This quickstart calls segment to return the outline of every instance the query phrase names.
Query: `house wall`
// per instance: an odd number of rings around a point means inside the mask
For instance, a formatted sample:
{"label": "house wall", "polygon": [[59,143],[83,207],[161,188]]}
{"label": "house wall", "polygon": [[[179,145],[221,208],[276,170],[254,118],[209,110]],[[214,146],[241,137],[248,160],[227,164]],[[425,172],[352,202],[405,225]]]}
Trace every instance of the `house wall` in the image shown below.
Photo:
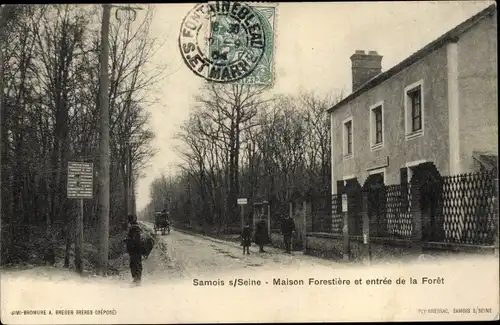
{"label": "house wall", "polygon": [[[395,184],[400,182],[400,168],[405,166],[407,162],[422,160],[433,161],[442,174],[448,174],[449,170],[447,91],[447,56],[446,47],[442,47],[428,55],[391,78],[371,89],[332,112],[333,133],[332,144],[333,173],[332,178],[334,183],[348,175],[355,175],[362,186],[369,173],[366,169],[377,164],[377,160],[389,156],[389,162],[385,169],[385,184]],[[405,87],[423,79],[424,131],[421,136],[407,140],[405,133]],[[370,106],[383,100],[384,138],[384,147],[375,151],[371,151],[370,132]],[[352,115],[353,118],[353,158],[343,160],[343,121]],[[334,192],[337,184],[333,183]]]}
{"label": "house wall", "polygon": [[497,17],[496,13],[482,21],[460,37],[458,41],[458,79],[460,118],[460,146],[461,168],[462,173],[474,171],[474,164],[472,156],[472,151],[485,151],[498,154],[498,90],[497,71],[498,67],[497,60]]}

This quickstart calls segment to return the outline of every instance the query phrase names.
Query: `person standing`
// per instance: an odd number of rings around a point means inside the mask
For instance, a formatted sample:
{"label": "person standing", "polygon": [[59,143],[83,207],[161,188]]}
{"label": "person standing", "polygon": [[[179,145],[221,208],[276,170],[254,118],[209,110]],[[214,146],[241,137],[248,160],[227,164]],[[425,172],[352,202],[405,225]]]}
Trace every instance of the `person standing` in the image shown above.
{"label": "person standing", "polygon": [[295,232],[295,225],[294,221],[289,215],[285,215],[281,225],[281,227],[286,253],[291,253],[291,245],[292,237]]}
{"label": "person standing", "polygon": [[127,251],[129,255],[130,260],[130,264],[131,274],[133,279],[133,283],[140,284],[142,275],[142,255],[143,251],[141,243],[141,230],[137,222],[137,217],[132,214],[128,216],[129,228],[128,235],[126,241]]}
{"label": "person standing", "polygon": [[259,219],[256,224],[255,235],[255,243],[260,247],[259,252],[265,252],[263,248],[265,247],[263,246],[267,244],[270,242],[266,223],[266,222],[261,215]]}
{"label": "person standing", "polygon": [[251,244],[251,230],[249,225],[247,221],[242,231],[242,238],[243,254],[250,254],[249,252],[249,248]]}

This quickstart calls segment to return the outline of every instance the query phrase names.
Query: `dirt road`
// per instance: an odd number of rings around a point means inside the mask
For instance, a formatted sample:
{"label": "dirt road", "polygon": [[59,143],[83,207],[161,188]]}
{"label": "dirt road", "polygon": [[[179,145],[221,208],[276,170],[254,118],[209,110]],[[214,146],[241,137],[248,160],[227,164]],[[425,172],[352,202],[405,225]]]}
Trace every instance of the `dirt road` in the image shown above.
{"label": "dirt road", "polygon": [[295,269],[299,270],[304,267],[327,268],[345,268],[345,265],[333,261],[321,259],[295,252],[291,254],[286,254],[281,250],[269,247],[265,247],[266,253],[259,253],[258,248],[254,244],[250,249],[250,255],[243,255],[241,247],[236,243],[214,240],[189,234],[173,229],[170,234],[158,236],[159,240],[148,259],[144,263],[144,281],[156,281],[168,278],[191,278],[211,275],[242,270],[247,271],[279,270],[280,268]]}

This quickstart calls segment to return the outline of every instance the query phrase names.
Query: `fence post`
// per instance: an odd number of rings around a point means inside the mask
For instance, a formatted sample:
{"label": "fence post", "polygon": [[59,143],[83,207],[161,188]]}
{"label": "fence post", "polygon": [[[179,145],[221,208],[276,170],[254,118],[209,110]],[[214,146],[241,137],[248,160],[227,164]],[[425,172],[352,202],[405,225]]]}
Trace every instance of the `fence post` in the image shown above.
{"label": "fence post", "polygon": [[343,260],[345,261],[349,261],[350,257],[350,252],[349,231],[349,225],[348,211],[347,198],[347,194],[342,194],[342,205],[343,227]]}
{"label": "fence post", "polygon": [[244,209],[244,205],[240,205],[241,209],[240,211],[241,213],[241,218],[240,216],[241,222],[240,220],[241,226],[240,232],[242,231],[245,225],[245,220]]}
{"label": "fence post", "polygon": [[368,212],[368,192],[363,190],[362,195],[362,208],[361,212],[362,216],[362,235],[363,239],[362,252],[362,258],[363,264],[368,265],[372,264],[371,263],[370,240],[370,220]]}
{"label": "fence post", "polygon": [[422,252],[422,216],[420,200],[421,192],[420,182],[414,182],[410,187],[410,210],[412,222],[411,243],[411,250],[412,252],[420,255]]}

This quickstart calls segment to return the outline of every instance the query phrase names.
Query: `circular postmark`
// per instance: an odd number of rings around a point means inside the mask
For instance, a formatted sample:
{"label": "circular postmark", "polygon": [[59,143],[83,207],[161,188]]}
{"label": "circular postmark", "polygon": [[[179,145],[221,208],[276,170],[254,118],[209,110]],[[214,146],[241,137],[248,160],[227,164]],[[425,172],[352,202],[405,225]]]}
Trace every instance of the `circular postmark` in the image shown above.
{"label": "circular postmark", "polygon": [[182,57],[187,66],[196,74],[212,82],[229,83],[245,78],[256,68],[265,51],[265,35],[261,20],[251,7],[246,4],[226,1],[215,1],[196,5],[183,20],[180,31],[179,44]]}

